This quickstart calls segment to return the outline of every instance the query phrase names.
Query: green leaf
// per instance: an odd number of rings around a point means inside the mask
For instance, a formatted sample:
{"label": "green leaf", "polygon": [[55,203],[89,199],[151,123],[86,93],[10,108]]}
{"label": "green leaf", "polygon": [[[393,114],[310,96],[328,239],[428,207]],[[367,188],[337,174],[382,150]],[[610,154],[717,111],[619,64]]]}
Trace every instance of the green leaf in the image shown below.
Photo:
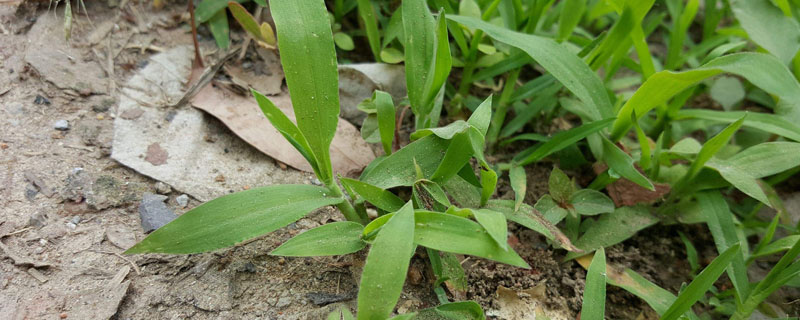
{"label": "green leaf", "polygon": [[626,153],[617,147],[614,143],[604,137],[602,138],[603,146],[603,157],[610,169],[612,169],[621,176],[649,190],[654,191],[655,189],[652,183],[634,167],[632,158]]}
{"label": "green leaf", "polygon": [[662,71],[655,74],[648,79],[621,108],[618,114],[612,130],[612,139],[616,141],[624,135],[631,126],[631,114],[635,111],[636,116],[640,118],[657,106],[667,102],[671,98],[688,88],[693,86],[705,79],[725,72],[742,76],[754,85],[777,96],[782,101],[775,113],[791,116],[786,120],[793,120],[800,119],[800,85],[788,69],[774,57],[768,54],[752,53],[738,53],[717,58],[698,68],[682,72]]}
{"label": "green leaf", "polygon": [[304,135],[290,119],[266,97],[251,88],[251,92],[255,98],[262,112],[270,122],[303,156],[309,163],[317,176],[320,176],[316,160]]}
{"label": "green leaf", "polygon": [[267,35],[262,34],[261,28],[255,19],[242,5],[236,2],[230,1],[228,3],[228,8],[231,12],[232,15],[242,27],[245,30],[253,37],[257,40],[270,44],[274,44],[275,42],[274,36],[270,40]]}
{"label": "green leaf", "polygon": [[521,165],[526,165],[538,161],[551,154],[572,145],[585,138],[591,134],[599,131],[608,126],[615,119],[606,119],[604,120],[596,121],[565,131],[560,132],[554,135],[551,139],[544,143],[537,145],[526,150],[515,156],[514,160]]}
{"label": "green leaf", "polygon": [[480,19],[481,15],[481,10],[478,4],[475,0],[464,0],[459,2],[459,12],[458,10],[459,15]]}
{"label": "green leaf", "polygon": [[488,130],[489,125],[491,120],[492,110],[492,97],[491,95],[483,101],[475,110],[472,114],[467,121],[467,123],[478,130],[481,134],[485,136]]}
{"label": "green leaf", "polygon": [[227,17],[227,13],[225,10],[221,10],[212,16],[209,21],[209,28],[215,40],[218,47],[223,50],[227,50],[230,44],[229,31],[229,26]]}
{"label": "green leaf", "polygon": [[481,169],[481,177],[480,181],[481,185],[481,199],[480,203],[483,207],[495,192],[498,178],[497,173],[493,170],[485,170]]}
{"label": "green leaf", "polygon": [[556,224],[563,220],[569,213],[567,209],[563,208],[549,195],[544,195],[540,197],[534,205],[534,208],[543,214],[544,218],[553,223]]}
{"label": "green leaf", "polygon": [[406,80],[409,99],[413,110],[417,117],[426,118],[433,108],[433,99],[439,91],[451,68],[451,60],[447,35],[446,21],[441,21],[443,17],[439,17],[438,21],[434,19],[429,10],[427,4],[424,0],[408,0],[403,2],[402,11],[404,33]]}
{"label": "green leaf", "polygon": [[[619,271],[615,268],[609,265],[607,268],[607,279],[609,284],[622,288],[643,300],[659,314],[664,314],[676,299],[675,295],[649,281],[637,273],[630,269],[626,269]],[[690,311],[684,314],[690,319],[696,320],[699,318]]]}
{"label": "green leaf", "polygon": [[389,191],[369,184],[361,181],[347,178],[340,178],[341,183],[378,208],[388,212],[394,212],[399,210],[406,203],[401,199]]}
{"label": "green leaf", "polygon": [[563,4],[558,24],[559,24],[557,41],[561,42],[567,39],[580,21],[586,8],[586,0],[566,0]]}
{"label": "green leaf", "polygon": [[355,318],[347,307],[340,307],[340,308],[328,314],[327,320],[355,320]]}
{"label": "green leaf", "polygon": [[337,32],[333,34],[333,39],[336,46],[343,50],[348,51],[354,50],[355,46],[353,40],[350,36],[345,33],[341,32]]}
{"label": "green leaf", "polygon": [[793,235],[791,236],[787,236],[783,238],[777,240],[765,246],[760,250],[753,254],[753,258],[758,258],[789,250],[796,243],[800,240],[800,235]]}
{"label": "green leaf", "polygon": [[733,108],[733,106],[740,102],[744,99],[746,94],[743,86],[738,78],[727,76],[723,76],[715,80],[709,91],[711,98],[722,105],[724,110],[729,111]]}
{"label": "green leaf", "polygon": [[675,186],[676,191],[682,190],[690,182],[691,182],[708,161],[727,144],[734,134],[741,126],[745,118],[744,116],[742,118],[731,124],[719,133],[707,141],[702,147],[698,153],[697,156],[682,179]]}
{"label": "green leaf", "polygon": [[514,211],[518,210],[522,204],[526,195],[527,189],[527,179],[525,169],[521,166],[512,166],[509,170],[509,175],[510,183],[515,195],[515,202]]}
{"label": "green leaf", "polygon": [[391,95],[382,91],[376,90],[373,94],[372,100],[373,99],[377,109],[377,118],[381,142],[386,155],[391,155],[392,151],[392,144],[395,132],[395,120],[396,113],[393,101]]}
{"label": "green leaf", "polygon": [[184,254],[205,252],[232,246],[245,240],[269,233],[301,218],[311,211],[324,206],[339,204],[343,199],[336,197],[330,197],[327,189],[309,185],[275,185],[248,190],[224,196],[205,203],[182,215],[168,224],[156,230],[143,240],[125,252],[126,254],[143,253],[157,253]]}
{"label": "green leaf", "polygon": [[274,1],[269,4],[276,26],[283,67],[297,121],[297,126],[306,138],[311,149],[316,158],[322,181],[327,184],[332,183],[333,177],[329,148],[337,127],[339,111],[338,76],[336,57],[328,14],[323,0],[298,0],[296,1]]}
{"label": "green leaf", "polygon": [[718,122],[732,123],[742,118],[747,114],[743,126],[775,134],[796,141],[800,141],[800,127],[778,115],[743,111],[721,111],[702,109],[689,109],[679,111],[675,120],[692,119],[700,119]]}
{"label": "green leaf", "polygon": [[381,45],[380,32],[372,3],[370,0],[358,0],[358,10],[359,16],[364,24],[364,27],[371,50],[377,62],[381,62],[380,57]]}
{"label": "green leaf", "polygon": [[414,211],[409,201],[405,206],[392,216],[379,232],[371,247],[362,273],[358,296],[358,319],[387,319],[392,312],[397,301],[400,296],[411,258],[414,252],[415,222]]}
{"label": "green leaf", "polygon": [[436,307],[421,310],[417,312],[419,319],[438,319],[461,320],[485,320],[485,316],[480,305],[473,301],[460,301],[458,302],[453,302],[440,305]]}
{"label": "green leaf", "polygon": [[600,248],[595,253],[591,263],[587,271],[586,281],[583,298],[580,316],[582,320],[604,320],[606,292],[606,265],[604,248]]}
{"label": "green leaf", "polygon": [[576,191],[570,198],[569,202],[580,215],[594,215],[613,212],[615,208],[613,201],[606,195],[598,191],[589,189],[584,189]]}
{"label": "green leaf", "polygon": [[679,231],[678,232],[680,237],[686,248],[687,259],[691,268],[691,272],[693,275],[695,271],[699,269],[698,253],[695,247],[685,234]]}
{"label": "green leaf", "polygon": [[716,170],[730,183],[743,192],[767,205],[772,206],[766,195],[755,180],[761,178],[785,171],[800,165],[800,157],[796,157],[800,149],[800,143],[788,142],[767,142],[749,148],[727,159],[720,159],[714,158],[707,162],[706,166]]}
{"label": "green leaf", "polygon": [[434,135],[429,135],[405,146],[401,149],[384,159],[369,170],[364,172],[359,180],[380,188],[387,189],[399,186],[412,186],[417,179],[415,170],[414,161],[419,165],[425,176],[431,176],[441,162],[449,144],[448,140],[442,139]]}
{"label": "green leaf", "polygon": [[786,65],[794,58],[800,48],[800,26],[796,20],[786,16],[776,7],[771,4],[770,1],[758,0],[730,0],[730,6],[735,16],[752,40],[759,45],[780,59],[781,62]]}
{"label": "green leaf", "polygon": [[411,139],[414,140],[433,134],[443,139],[451,140],[458,134],[467,132],[469,129],[469,124],[462,120],[457,120],[443,127],[430,128],[420,129],[416,131],[410,135]]}
{"label": "green leaf", "polygon": [[[720,254],[732,247],[740,242],[736,231],[738,227],[734,224],[733,215],[719,191],[714,190],[696,193],[696,197],[703,213],[716,245],[717,250]],[[750,294],[750,286],[747,274],[747,269],[742,252],[732,258],[731,265],[727,268],[727,273],[737,292],[737,305]]]}
{"label": "green leaf", "polygon": [[383,62],[391,64],[396,64],[404,61],[404,53],[395,48],[385,48],[381,50],[380,54],[380,58]]}
{"label": "green leaf", "polygon": [[[614,212],[600,216],[574,244],[588,253],[602,247],[608,247],[621,242],[631,237],[639,231],[657,223],[659,220],[648,212],[648,208],[639,206],[635,207],[625,207],[617,208]],[[570,259],[586,254],[570,252],[565,259]]]}
{"label": "green leaf", "polygon": [[[539,233],[568,251],[579,251],[561,231],[555,226],[564,216],[556,217],[544,216],[536,209],[528,205],[524,204],[517,210],[515,210],[515,203],[511,200],[503,200],[495,199],[488,202],[486,208],[503,213],[507,219]],[[549,197],[547,194],[545,197]]]}
{"label": "green leaf", "polygon": [[690,310],[691,306],[698,300],[703,297],[705,293],[714,283],[725,270],[731,260],[737,255],[741,255],[739,243],[731,247],[714,259],[711,264],[704,269],[684,290],[666,312],[662,315],[661,320],[676,320],[684,313]]}
{"label": "green leaf", "polygon": [[[195,9],[195,18],[197,23],[203,23],[211,19],[215,15],[219,12],[224,10],[228,4],[229,1],[221,0],[204,0],[199,3]],[[249,0],[231,0],[236,2],[241,3],[248,1]]]}
{"label": "green leaf", "polygon": [[613,116],[612,106],[602,82],[583,60],[563,46],[552,39],[529,34],[518,33],[480,20],[475,18],[459,16],[447,16],[447,18],[471,28],[480,29],[496,40],[523,50],[581,100],[587,105],[594,106],[592,113],[594,120],[609,118]]}
{"label": "green leaf", "polygon": [[575,191],[575,186],[572,180],[562,171],[558,167],[554,167],[549,177],[549,192],[550,194],[556,202],[566,204]]}
{"label": "green leaf", "polygon": [[512,250],[506,251],[497,244],[483,227],[472,220],[448,214],[424,211],[417,211],[415,220],[416,224],[414,235],[416,244],[433,249],[442,251],[476,256],[524,268],[529,268],[528,264]]}
{"label": "green leaf", "polygon": [[361,238],[363,227],[360,223],[348,221],[340,221],[326,224],[304,232],[294,237],[277,248],[270,253],[271,255],[282,256],[319,256],[342,255],[356,252],[364,248],[366,244]]}
{"label": "green leaf", "polygon": [[468,132],[461,132],[463,133],[456,134],[450,142],[444,157],[436,170],[431,177],[431,180],[442,183],[448,180],[454,176],[460,171],[462,167],[468,163],[473,154],[473,149]]}
{"label": "green leaf", "polygon": [[507,239],[507,224],[505,216],[502,213],[486,209],[476,209],[471,211],[478,223],[485,228],[491,237],[496,241],[499,246],[505,250],[509,250]]}

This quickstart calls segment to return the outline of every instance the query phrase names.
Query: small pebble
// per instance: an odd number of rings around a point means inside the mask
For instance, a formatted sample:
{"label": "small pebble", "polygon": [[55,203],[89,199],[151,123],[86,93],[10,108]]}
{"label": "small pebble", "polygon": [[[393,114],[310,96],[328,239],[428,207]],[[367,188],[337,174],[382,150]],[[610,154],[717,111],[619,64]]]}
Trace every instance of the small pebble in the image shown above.
{"label": "small pebble", "polygon": [[69,121],[62,119],[55,122],[54,127],[57,130],[62,131],[66,131],[70,129]]}
{"label": "small pebble", "polygon": [[81,221],[81,217],[79,216],[74,216],[71,220],[70,222],[76,225],[80,223]]}
{"label": "small pebble", "polygon": [[39,240],[40,245],[43,246],[47,244],[47,240],[43,238]]}
{"label": "small pebble", "polygon": [[37,94],[34,100],[34,103],[40,105],[49,105],[52,103],[46,97]]}
{"label": "small pebble", "polygon": [[58,316],[62,319],[66,319],[67,317],[67,313],[62,313]]}
{"label": "small pebble", "polygon": [[168,194],[172,191],[171,187],[167,184],[163,182],[157,182],[155,185],[156,192],[159,194]]}
{"label": "small pebble", "polygon": [[311,184],[319,186],[322,186],[322,182],[318,179],[316,178],[312,178],[314,179],[310,179]]}
{"label": "small pebble", "polygon": [[105,118],[103,114],[99,114],[96,116],[97,120],[104,120]]}
{"label": "small pebble", "polygon": [[70,222],[66,224],[69,229],[74,230],[76,229],[77,225],[71,222]]}
{"label": "small pebble", "polygon": [[176,201],[179,206],[183,208],[184,208],[188,205],[189,199],[188,195],[184,194],[180,195],[181,196],[176,197]]}

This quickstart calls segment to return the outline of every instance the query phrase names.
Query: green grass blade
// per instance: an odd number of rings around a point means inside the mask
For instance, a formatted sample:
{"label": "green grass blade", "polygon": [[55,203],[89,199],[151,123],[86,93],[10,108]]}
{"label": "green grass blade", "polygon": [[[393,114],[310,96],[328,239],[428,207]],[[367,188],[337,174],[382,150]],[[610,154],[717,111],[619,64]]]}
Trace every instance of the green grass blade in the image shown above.
{"label": "green grass blade", "polygon": [[340,181],[348,188],[378,208],[388,212],[394,212],[399,210],[406,203],[401,199],[389,191],[369,184],[361,181],[347,178],[341,178]]}
{"label": "green grass blade", "polygon": [[721,111],[702,109],[690,109],[679,111],[675,120],[694,119],[699,119],[717,122],[733,123],[747,114],[743,124],[744,127],[756,129],[781,136],[795,141],[800,142],[800,127],[788,121],[779,115],[763,113],[740,111]]}
{"label": "green grass blade", "polygon": [[776,113],[788,116],[785,120],[792,121],[800,119],[800,85],[786,66],[774,57],[767,54],[753,53],[737,53],[718,58],[698,68],[682,72],[662,71],[655,74],[648,79],[621,108],[618,114],[612,130],[612,140],[616,141],[622,137],[631,126],[631,114],[635,111],[636,116],[640,118],[657,106],[664,103],[684,90],[695,85],[705,79],[725,72],[741,76],[760,88],[777,96],[781,101],[780,107],[776,109]]}
{"label": "green grass blade", "polygon": [[667,57],[665,65],[665,68],[670,69],[674,69],[680,67],[681,55],[687,32],[699,9],[699,0],[689,0],[683,8],[678,19],[673,22],[673,27],[670,31],[670,36]]}
{"label": "green grass blade", "polygon": [[402,3],[402,22],[404,37],[403,41],[405,48],[405,70],[408,95],[414,113],[419,116],[422,111],[427,94],[425,87],[429,77],[434,77],[429,73],[434,63],[434,54],[436,43],[436,34],[437,24],[424,0],[409,0]]}
{"label": "green grass blade", "polygon": [[702,146],[695,159],[692,163],[687,172],[675,186],[674,191],[676,194],[682,191],[688,183],[692,181],[709,160],[727,144],[733,136],[736,131],[740,128],[744,121],[745,117],[743,117],[729,125],[718,134],[711,138]]}
{"label": "green grass blade", "polygon": [[449,144],[449,141],[432,134],[422,138],[406,146],[384,159],[369,170],[365,170],[360,179],[362,181],[380,188],[387,189],[399,186],[412,186],[416,180],[416,173],[414,164],[415,160],[422,170],[423,174],[428,178],[437,169],[443,158]]}
{"label": "green grass blade", "polygon": [[594,106],[593,111],[594,120],[609,118],[613,116],[612,106],[602,82],[586,63],[565,47],[551,39],[534,35],[515,32],[471,17],[455,16],[447,16],[447,18],[462,24],[468,27],[480,29],[496,40],[518,48],[524,51],[573,93],[582,101],[588,105]]}
{"label": "green grass blade", "polygon": [[182,215],[168,224],[156,230],[143,240],[125,252],[126,254],[143,253],[157,253],[184,254],[206,252],[232,246],[245,240],[277,230],[301,218],[311,211],[324,206],[339,204],[342,198],[327,196],[331,193],[325,188],[307,185],[275,185],[248,190],[224,196],[205,203]]}
{"label": "green grass blade", "polygon": [[653,184],[643,175],[637,170],[633,164],[633,160],[630,156],[615,145],[615,144],[604,137],[602,137],[603,149],[603,159],[611,170],[612,169],[621,176],[649,190],[654,191],[655,189]]}
{"label": "green grass blade", "polygon": [[515,195],[515,203],[514,210],[517,211],[523,203],[526,194],[527,188],[527,180],[526,173],[524,167],[520,166],[512,166],[509,170],[509,177],[510,183]]}
{"label": "green grass blade", "polygon": [[270,7],[276,26],[283,67],[297,121],[297,126],[303,133],[318,162],[318,167],[321,174],[320,179],[327,184],[332,183],[333,178],[329,148],[337,127],[339,111],[338,76],[336,57],[332,33],[325,4],[323,0],[279,0],[270,2]]}
{"label": "green grass blade", "polygon": [[578,25],[586,9],[586,0],[566,0],[563,5],[559,19],[558,37],[556,38],[558,42],[562,42],[568,38],[572,33],[573,29]]}
{"label": "green grass blade", "polygon": [[575,243],[575,246],[585,251],[584,253],[580,253],[570,252],[565,259],[572,259],[576,257],[581,256],[603,247],[607,247],[621,242],[631,237],[639,231],[653,225],[659,220],[648,212],[648,208],[642,207],[622,207],[616,209],[613,213],[605,214],[595,221]]}
{"label": "green grass blade", "polygon": [[732,259],[736,256],[741,254],[740,249],[740,245],[738,244],[732,246],[712,261],[710,265],[705,268],[688,286],[678,297],[666,312],[662,315],[661,320],[676,320],[684,313],[689,310],[693,304],[705,295],[705,293],[714,283],[725,270]]}
{"label": "green grass blade", "polygon": [[499,246],[505,250],[509,250],[507,239],[507,222],[505,217],[502,213],[486,209],[476,209],[471,211],[477,222],[486,229],[489,234],[496,242]]}
{"label": "green grass blade", "polygon": [[691,273],[694,274],[699,268],[699,260],[697,251],[695,247],[685,234],[679,231],[678,232],[680,237],[686,248],[687,259],[691,268]]}
{"label": "green grass blade", "polygon": [[545,143],[533,147],[530,152],[523,151],[514,158],[515,162],[521,165],[526,165],[540,160],[554,152],[561,150],[585,138],[591,134],[602,130],[614,121],[614,119],[606,119],[604,120],[596,121],[582,125],[582,126],[558,133]]}
{"label": "green grass blade", "polygon": [[786,16],[776,7],[772,5],[769,1],[751,0],[730,0],[731,8],[735,16],[750,37],[755,43],[764,48],[777,57],[784,64],[788,64],[795,56],[800,48],[800,26],[796,20]]}
{"label": "green grass blade", "polygon": [[613,201],[607,196],[599,191],[588,189],[577,190],[570,198],[569,202],[580,215],[594,215],[613,212],[615,208]]}
{"label": "green grass blade", "polygon": [[387,319],[392,312],[400,296],[411,258],[414,252],[415,221],[414,212],[410,201],[405,206],[392,216],[381,229],[370,248],[361,277],[358,296],[358,319]]}
{"label": "green grass blade", "polygon": [[301,256],[305,257],[314,256],[319,256],[342,255],[356,252],[366,247],[366,242],[362,241],[361,238],[363,227],[360,223],[348,221],[340,221],[326,224],[304,232],[292,238],[271,252],[270,255],[281,256]]}
{"label": "green grass blade", "polygon": [[488,130],[491,119],[492,113],[492,97],[491,95],[481,103],[475,110],[472,114],[467,121],[467,123],[478,130],[481,134],[485,136]]}
{"label": "green grass blade", "polygon": [[[739,239],[736,233],[737,226],[734,224],[733,215],[719,191],[714,191],[698,192],[696,196],[709,228],[719,253],[724,252],[739,242]],[[737,296],[737,305],[741,304],[750,294],[750,286],[747,274],[747,268],[744,261],[744,255],[741,253],[732,258],[731,265],[727,268],[727,273],[736,290]]]}
{"label": "green grass blade", "polygon": [[481,185],[481,200],[480,205],[482,206],[486,205],[487,202],[495,192],[498,178],[497,174],[493,169],[486,170],[482,169],[480,181]]}
{"label": "green grass blade", "polygon": [[[452,60],[447,28],[447,22],[444,12],[440,12],[435,21],[436,26],[435,31],[435,42],[433,53],[434,59],[429,67],[428,76],[424,85],[424,99],[422,103],[425,115],[432,110],[433,104],[436,97],[442,89],[449,74],[452,67]],[[434,122],[432,125],[436,125]]]}
{"label": "green grass blade", "polygon": [[583,302],[580,315],[581,320],[604,320],[606,292],[606,265],[604,248],[600,248],[595,253],[591,263],[587,271],[586,281],[583,298]]}
{"label": "green grass blade", "polygon": [[[197,5],[195,9],[195,18],[197,23],[203,23],[209,20],[216,14],[220,11],[225,9],[228,5],[229,1],[221,0],[204,0]],[[243,3],[249,0],[230,0],[239,3]]]}
{"label": "green grass blade", "polygon": [[396,110],[391,95],[382,91],[376,90],[373,95],[373,99],[377,110],[377,117],[380,137],[383,148],[386,155],[391,155],[392,151],[392,143],[394,138],[396,122]]}
{"label": "green grass blade", "polygon": [[264,115],[270,122],[301,154],[309,163],[318,177],[320,175],[316,160],[305,137],[293,122],[278,108],[267,98],[255,90],[251,91]]}
{"label": "green grass blade", "polygon": [[469,132],[461,132],[463,133],[456,134],[450,142],[444,157],[436,170],[433,174],[430,179],[437,182],[444,183],[458,173],[464,165],[468,163],[473,154],[473,148],[470,139]]}
{"label": "green grass blade", "polygon": [[370,48],[376,61],[381,62],[380,56],[381,46],[380,32],[378,28],[377,20],[375,16],[374,9],[371,0],[358,0],[358,11],[366,33]]}
{"label": "green grass blade", "polygon": [[229,26],[227,17],[227,13],[225,10],[221,10],[214,14],[208,21],[210,30],[215,40],[218,47],[223,50],[227,50],[230,44],[229,31]]}
{"label": "green grass blade", "polygon": [[528,264],[512,250],[507,251],[500,247],[482,226],[472,220],[444,213],[421,211],[417,211],[415,220],[416,226],[414,234],[416,244],[429,248],[442,251],[476,256],[524,268],[529,268]]}

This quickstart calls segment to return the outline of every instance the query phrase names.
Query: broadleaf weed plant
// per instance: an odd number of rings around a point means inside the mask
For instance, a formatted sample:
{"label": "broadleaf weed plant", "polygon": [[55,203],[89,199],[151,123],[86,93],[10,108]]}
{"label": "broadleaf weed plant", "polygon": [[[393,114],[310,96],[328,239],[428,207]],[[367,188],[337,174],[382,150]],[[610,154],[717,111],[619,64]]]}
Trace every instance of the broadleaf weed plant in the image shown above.
{"label": "broadleaf weed plant", "polygon": [[[270,253],[283,256],[320,256],[350,254],[369,247],[358,294],[357,319],[386,319],[393,315],[412,256],[423,246],[435,278],[433,289],[440,306],[394,317],[401,319],[432,316],[483,320],[483,311],[475,301],[451,301],[449,290],[466,288],[465,273],[456,255],[471,255],[523,268],[529,265],[508,242],[508,220],[537,232],[588,270],[581,318],[604,319],[606,284],[618,286],[642,299],[663,319],[748,318],[755,312],[774,317],[787,314],[766,302],[781,286],[800,286],[800,233],[779,196],[782,184],[800,172],[800,23],[800,4],[796,1],[738,0],[407,0],[401,1],[335,0],[327,6],[322,0],[271,0],[268,5],[276,25],[277,43],[297,120],[293,122],[261,94],[252,92],[266,117],[308,161],[323,186],[299,185],[267,186],[224,196],[193,209],[145,238],[126,253],[195,253],[221,249],[283,227],[324,206],[336,206],[347,220],[326,224],[297,235]],[[347,33],[364,42],[375,61],[405,64],[408,100],[397,103],[386,93],[378,90],[358,107],[368,114],[361,131],[367,141],[381,144],[385,153],[368,165],[357,179],[339,177],[332,169],[329,151],[339,116],[336,45],[342,48],[332,30]],[[605,250],[656,224],[706,224],[719,255],[703,267],[690,237],[680,233],[692,269],[686,286],[674,293],[606,259]],[[527,165],[546,162],[555,164],[549,178],[549,195],[529,200]],[[399,148],[397,113],[407,104],[414,116],[410,143]],[[748,271],[755,261],[781,254],[763,279],[754,282]],[[230,11],[256,39],[260,27],[231,2]],[[598,173],[589,182],[574,173],[590,165]],[[507,182],[512,192],[498,200],[494,193]],[[695,107],[706,97],[723,108]],[[724,272],[731,285],[725,289],[714,286]],[[353,17],[363,29],[341,30]],[[353,319],[349,310],[338,310],[332,318]],[[772,208],[775,216],[763,221],[762,208]],[[665,52],[650,49],[653,42],[664,44]]]}

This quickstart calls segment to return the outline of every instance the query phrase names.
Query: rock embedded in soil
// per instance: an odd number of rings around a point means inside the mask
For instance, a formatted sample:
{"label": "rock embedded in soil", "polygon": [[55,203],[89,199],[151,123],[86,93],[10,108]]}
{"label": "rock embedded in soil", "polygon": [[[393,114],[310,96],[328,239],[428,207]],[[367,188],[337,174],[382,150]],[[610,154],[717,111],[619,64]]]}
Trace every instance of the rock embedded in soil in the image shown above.
{"label": "rock embedded in soil", "polygon": [[162,182],[157,182],[155,185],[156,192],[159,194],[165,195],[170,193],[172,191],[171,187],[167,184]]}
{"label": "rock embedded in soil", "polygon": [[177,204],[182,208],[186,208],[184,207],[188,206],[189,200],[189,196],[185,194],[183,194],[175,198]]}
{"label": "rock embedded in soil", "polygon": [[70,129],[70,126],[68,121],[64,119],[60,119],[62,120],[57,120],[54,124],[54,129],[61,131],[66,131]]}
{"label": "rock embedded in soil", "polygon": [[139,207],[139,211],[142,227],[145,233],[148,233],[161,227],[178,217],[172,210],[168,208],[164,202],[167,198],[166,196],[149,193],[145,193]]}

